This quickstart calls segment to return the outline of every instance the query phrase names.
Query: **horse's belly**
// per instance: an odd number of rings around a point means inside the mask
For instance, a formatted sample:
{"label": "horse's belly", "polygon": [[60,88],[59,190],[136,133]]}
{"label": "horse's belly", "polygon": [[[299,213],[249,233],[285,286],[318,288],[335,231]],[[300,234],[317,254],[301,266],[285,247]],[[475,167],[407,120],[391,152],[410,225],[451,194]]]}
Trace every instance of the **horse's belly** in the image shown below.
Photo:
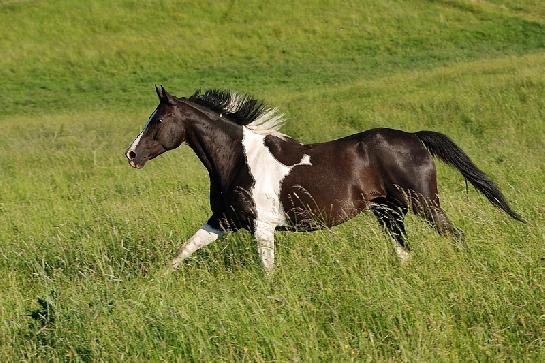
{"label": "horse's belly", "polygon": [[337,225],[353,217],[361,211],[366,208],[366,201],[363,196],[358,197],[355,192],[353,186],[347,185],[326,188],[325,187],[293,185],[288,187],[284,187],[281,196],[282,206],[286,216],[286,222],[291,229],[302,230],[312,230]]}

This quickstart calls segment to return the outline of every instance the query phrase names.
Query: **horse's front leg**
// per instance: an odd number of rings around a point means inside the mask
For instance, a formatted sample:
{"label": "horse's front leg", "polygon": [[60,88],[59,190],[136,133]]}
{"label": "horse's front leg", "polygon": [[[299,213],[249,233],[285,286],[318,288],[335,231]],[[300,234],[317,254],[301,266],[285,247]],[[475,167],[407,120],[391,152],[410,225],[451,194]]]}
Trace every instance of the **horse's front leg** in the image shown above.
{"label": "horse's front leg", "polygon": [[257,247],[258,253],[261,259],[262,264],[264,268],[267,273],[271,273],[274,267],[275,253],[274,236],[275,226],[271,224],[264,222],[256,221],[255,226],[254,236],[257,242]]}
{"label": "horse's front leg", "polygon": [[177,256],[173,259],[172,264],[173,269],[177,269],[183,260],[189,257],[192,253],[201,248],[206,246],[222,236],[224,232],[220,230],[214,228],[207,223],[206,223],[190,238],[179,248]]}

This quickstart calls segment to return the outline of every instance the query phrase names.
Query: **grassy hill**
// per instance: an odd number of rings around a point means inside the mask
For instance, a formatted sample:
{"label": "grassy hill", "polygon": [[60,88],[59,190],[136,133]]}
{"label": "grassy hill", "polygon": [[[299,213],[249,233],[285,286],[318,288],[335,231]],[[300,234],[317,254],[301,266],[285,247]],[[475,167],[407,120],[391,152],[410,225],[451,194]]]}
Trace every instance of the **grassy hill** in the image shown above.
{"label": "grassy hill", "polygon": [[[301,1],[297,2],[225,1],[180,2],[168,1],[36,1],[0,0],[0,349],[0,361],[118,360],[247,361],[371,360],[422,361],[545,360],[545,74],[545,4],[538,0],[476,1]],[[282,109],[289,120],[283,131],[305,142],[322,141],[374,127],[392,127],[411,131],[430,129],[449,134],[497,183],[529,223],[524,225],[509,219],[473,190],[467,194],[462,176],[439,164],[439,192],[450,219],[465,231],[468,248],[461,251],[417,218],[408,217],[407,228],[414,253],[408,266],[399,266],[389,249],[389,240],[368,213],[332,230],[310,233],[277,233],[278,263],[274,276],[268,278],[262,274],[250,234],[244,232],[230,235],[199,252],[175,274],[164,276],[160,270],[209,215],[207,172],[186,146],[166,154],[137,171],[129,168],[123,154],[157,103],[153,84],[162,84],[179,97],[199,88],[229,88],[250,93]]]}

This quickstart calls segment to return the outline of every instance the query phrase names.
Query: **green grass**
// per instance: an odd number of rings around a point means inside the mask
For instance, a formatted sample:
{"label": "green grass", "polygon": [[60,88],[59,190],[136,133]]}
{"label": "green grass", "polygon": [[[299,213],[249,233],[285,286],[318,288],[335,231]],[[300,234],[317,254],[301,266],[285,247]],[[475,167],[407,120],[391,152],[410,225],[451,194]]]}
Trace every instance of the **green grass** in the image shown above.
{"label": "green grass", "polygon": [[[545,6],[539,1],[382,1],[270,3],[251,2],[92,1],[0,1],[0,335],[0,361],[63,361],[67,360],[296,361],[542,361],[545,357],[545,75]],[[509,219],[473,190],[466,195],[464,181],[457,172],[439,164],[439,186],[443,204],[452,220],[465,231],[468,249],[460,250],[412,215],[406,224],[414,253],[408,266],[399,266],[389,249],[389,240],[368,213],[330,230],[311,233],[277,233],[277,269],[272,277],[264,277],[249,233],[232,234],[200,251],[175,274],[163,276],[162,268],[173,256],[178,246],[203,223],[209,214],[207,173],[187,147],[166,154],[138,171],[129,168],[122,155],[157,103],[153,84],[161,83],[176,95],[187,95],[196,88],[225,87],[252,93],[285,111],[289,120],[283,131],[305,142],[322,141],[373,127],[391,127],[409,130],[433,129],[450,135],[497,183],[529,223],[524,225]]]}

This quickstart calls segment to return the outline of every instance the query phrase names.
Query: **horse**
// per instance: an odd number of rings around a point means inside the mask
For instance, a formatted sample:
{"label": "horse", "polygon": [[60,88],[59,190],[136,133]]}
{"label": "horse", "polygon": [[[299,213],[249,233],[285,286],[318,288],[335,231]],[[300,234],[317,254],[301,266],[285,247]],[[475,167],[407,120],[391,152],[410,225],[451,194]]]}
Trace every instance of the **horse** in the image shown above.
{"label": "horse", "polygon": [[195,251],[213,242],[227,232],[245,229],[253,234],[264,271],[271,272],[274,266],[275,252],[274,234],[276,230],[309,231],[335,226],[366,210],[371,210],[384,230],[391,236],[395,253],[402,262],[408,259],[410,250],[403,219],[410,209],[434,227],[439,234],[463,241],[463,234],[449,219],[440,205],[433,156],[453,167],[494,205],[516,220],[524,222],[521,216],[512,209],[496,184],[470,160],[466,153],[446,135],[432,131],[407,132],[388,128],[376,128],[322,143],[304,144],[278,131],[286,119],[278,110],[248,95],[220,89],[198,90],[189,97],[176,97],[167,92],[163,86],[156,87],[159,104],[151,114],[145,126],[128,148],[125,155],[130,166],[140,169],[150,160],[185,143],[193,150],[208,172],[210,180],[210,200],[211,216],[179,249],[171,265],[174,270]]}

